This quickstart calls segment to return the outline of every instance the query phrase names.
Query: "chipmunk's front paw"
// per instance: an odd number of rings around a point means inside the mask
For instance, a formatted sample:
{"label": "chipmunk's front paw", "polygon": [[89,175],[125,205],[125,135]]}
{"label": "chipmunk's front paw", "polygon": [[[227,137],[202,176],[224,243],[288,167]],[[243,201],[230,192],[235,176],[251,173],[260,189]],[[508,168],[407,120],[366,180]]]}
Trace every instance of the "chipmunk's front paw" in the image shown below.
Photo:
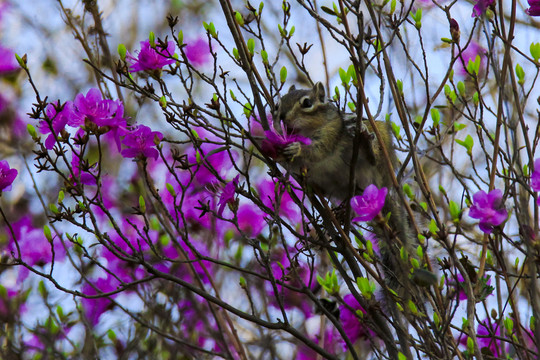
{"label": "chipmunk's front paw", "polygon": [[301,154],[302,150],[301,143],[299,142],[293,142],[289,144],[284,148],[284,155],[288,161],[292,161]]}

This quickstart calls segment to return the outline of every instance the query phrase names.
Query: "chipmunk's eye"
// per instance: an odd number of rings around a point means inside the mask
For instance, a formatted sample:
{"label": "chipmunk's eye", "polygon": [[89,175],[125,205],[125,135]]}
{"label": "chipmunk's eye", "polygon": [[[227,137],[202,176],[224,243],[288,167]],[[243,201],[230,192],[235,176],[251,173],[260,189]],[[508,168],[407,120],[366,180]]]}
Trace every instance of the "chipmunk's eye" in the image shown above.
{"label": "chipmunk's eye", "polygon": [[301,99],[300,103],[302,108],[311,108],[313,105],[312,101],[309,97],[305,97]]}

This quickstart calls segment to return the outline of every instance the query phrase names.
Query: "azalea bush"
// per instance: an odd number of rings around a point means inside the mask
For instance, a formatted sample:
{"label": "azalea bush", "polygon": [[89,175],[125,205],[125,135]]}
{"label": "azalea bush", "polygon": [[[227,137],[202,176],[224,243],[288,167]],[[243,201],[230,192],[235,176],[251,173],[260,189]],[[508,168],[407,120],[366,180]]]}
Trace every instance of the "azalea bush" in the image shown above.
{"label": "azalea bush", "polygon": [[[12,1],[0,2],[3,35],[0,39],[0,313],[1,359],[115,358],[196,359],[537,359],[540,340],[540,292],[538,288],[540,156],[535,155],[540,138],[539,90],[538,1],[313,1],[172,1],[152,5],[128,1],[42,1],[35,9]],[[369,186],[347,200],[326,198],[305,183],[301,174],[291,174],[280,154],[294,141],[309,146],[313,140],[280,128],[271,114],[289,87],[310,88],[319,80],[324,84],[328,98],[345,114],[349,112],[370,125],[375,120],[388,122],[400,166],[379,169],[394,174],[394,187]],[[384,211],[387,202],[396,202],[414,233],[396,249],[410,284],[393,285],[396,278],[373,228],[387,227],[393,214]],[[23,29],[27,42],[15,42],[14,29]],[[344,188],[350,169],[344,169]]]}

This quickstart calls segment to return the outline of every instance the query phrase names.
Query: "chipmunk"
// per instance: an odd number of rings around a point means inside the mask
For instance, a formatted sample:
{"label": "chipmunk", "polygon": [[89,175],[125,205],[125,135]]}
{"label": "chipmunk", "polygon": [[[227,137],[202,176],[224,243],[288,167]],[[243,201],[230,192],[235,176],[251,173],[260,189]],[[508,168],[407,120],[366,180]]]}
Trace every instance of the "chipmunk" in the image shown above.
{"label": "chipmunk", "polygon": [[[356,125],[356,116],[342,114],[336,106],[327,100],[323,84],[318,82],[309,90],[297,90],[293,85],[287,94],[280,99],[273,114],[274,128],[281,129],[289,134],[296,134],[310,139],[311,143],[292,142],[283,149],[283,158],[281,162],[291,172],[302,177],[306,183],[328,198],[343,201],[349,197],[349,177],[355,137],[348,125]],[[384,160],[381,145],[374,136],[370,124],[362,122],[360,145],[355,166],[355,180],[353,196],[361,194],[368,185],[375,184],[378,188],[387,187],[390,194],[382,211],[385,216],[389,213],[388,227],[372,222],[373,230],[379,239],[384,242],[383,261],[392,274],[388,274],[394,280],[402,283],[406,281],[401,275],[407,274],[410,269],[410,264],[405,264],[399,259],[401,244],[411,254],[414,250],[417,241],[401,201],[394,188],[392,180]],[[376,121],[377,128],[381,135],[394,168],[397,166],[397,158],[394,151],[390,126],[386,122]],[[429,283],[434,282],[431,273],[425,274],[420,271],[418,276],[425,275]]]}
{"label": "chipmunk", "polygon": [[[318,82],[309,90],[297,90],[293,85],[289,90],[280,100],[273,115],[275,129],[281,129],[281,122],[288,133],[301,135],[312,140],[309,146],[300,142],[293,142],[284,149],[283,156],[288,169],[297,174],[304,174],[307,184],[315,188],[330,199],[345,200],[348,195],[348,182],[353,152],[354,135],[348,128],[347,124],[356,125],[356,116],[343,115],[336,106],[327,100],[323,84]],[[378,187],[392,187],[392,182],[383,160],[381,147],[372,134],[370,125],[366,123],[361,135],[365,141],[361,143],[355,167],[355,178],[356,182],[353,195],[361,194],[367,185],[374,184]],[[390,126],[385,122],[377,121],[376,125],[384,140],[384,145],[390,154],[393,165],[397,165],[397,159],[393,150]]]}

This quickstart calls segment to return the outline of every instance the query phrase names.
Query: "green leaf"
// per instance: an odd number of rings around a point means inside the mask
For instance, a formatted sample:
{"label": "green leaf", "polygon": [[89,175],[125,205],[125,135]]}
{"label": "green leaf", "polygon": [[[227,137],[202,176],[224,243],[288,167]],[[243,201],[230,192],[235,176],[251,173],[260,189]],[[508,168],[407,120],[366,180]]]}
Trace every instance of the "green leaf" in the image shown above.
{"label": "green leaf", "polygon": [[163,108],[163,109],[167,107],[167,103],[168,103],[166,98],[164,95],[160,97],[159,101],[158,101],[161,108]]}
{"label": "green leaf", "polygon": [[508,334],[511,334],[514,326],[514,324],[513,320],[509,317],[505,318],[503,322],[504,322],[505,329],[507,330]]}
{"label": "green leaf", "polygon": [[172,197],[175,197],[176,195],[176,190],[175,192],[174,188],[170,183],[166,183],[166,187],[168,192],[169,192]]}
{"label": "green leaf", "polygon": [[116,342],[117,337],[114,331],[115,330],[109,329],[107,332],[107,336],[112,342]]}
{"label": "green leaf", "polygon": [[392,121],[391,123],[391,127],[394,134],[394,135],[398,140],[401,139],[400,132],[401,129],[399,125]]}
{"label": "green leaf", "polygon": [[372,257],[374,256],[373,245],[371,241],[369,239],[366,243],[366,249],[369,256]]}
{"label": "green leaf", "polygon": [[476,55],[474,62],[472,59],[469,59],[467,66],[467,71],[471,74],[478,75],[480,67],[481,62],[481,58],[480,55]]}
{"label": "green leaf", "polygon": [[348,104],[347,104],[352,113],[356,112],[356,107],[354,103],[352,102],[348,102]]}
{"label": "green leaf", "polygon": [[255,43],[254,39],[250,38],[247,42],[247,46],[249,54],[252,56],[254,55]]}
{"label": "green leaf", "polygon": [[242,14],[240,14],[237,10],[235,13],[235,18],[237,23],[241,26],[245,25],[244,24],[244,20]]}
{"label": "green leaf", "polygon": [[415,26],[418,30],[419,29],[421,28],[422,12],[422,8],[418,8],[416,12],[411,12],[411,16],[415,22]]}
{"label": "green leaf", "polygon": [[141,212],[144,213],[146,212],[146,208],[145,201],[142,195],[140,195],[139,198],[139,207]]}
{"label": "green leaf", "polygon": [[31,124],[27,124],[27,130],[30,136],[34,139],[38,136],[37,135],[35,127]]}
{"label": "green leaf", "polygon": [[156,47],[155,38],[155,34],[151,31],[149,34],[149,42],[151,47],[154,48]]}
{"label": "green leaf", "polygon": [[22,58],[17,54],[15,54],[16,61],[17,61],[19,65],[22,69],[26,70],[28,69],[27,64],[27,58],[25,53]]}
{"label": "green leaf", "polygon": [[462,211],[458,204],[455,202],[451,200],[450,199],[449,206],[450,214],[454,223],[456,223],[460,221]]}
{"label": "green leaf", "polygon": [[118,47],[118,53],[120,57],[120,59],[124,61],[126,58],[127,50],[124,44],[119,44]]}
{"label": "green leaf", "polygon": [[49,204],[49,208],[53,214],[58,214],[59,212],[59,211],[58,207],[54,204],[50,203],[52,204]]}
{"label": "green leaf", "polygon": [[348,88],[351,78],[347,71],[341,68],[339,68],[339,75],[343,85],[347,88]]}
{"label": "green leaf", "polygon": [[432,108],[430,112],[431,113],[431,117],[433,121],[433,125],[434,127],[438,127],[440,122],[440,113],[438,109],[436,108]]}
{"label": "green leaf", "polygon": [[538,62],[540,58],[540,43],[531,43],[530,47],[530,51],[531,55],[536,62]]}
{"label": "green leaf", "polygon": [[374,283],[373,283],[367,278],[359,277],[355,280],[357,280],[357,284],[359,289],[362,294],[367,300],[371,299],[374,293],[376,288]]}
{"label": "green leaf", "polygon": [[518,78],[518,83],[521,85],[523,85],[525,81],[525,73],[522,67],[518,64],[516,64],[516,68],[515,69],[516,75]]}
{"label": "green leaf", "polygon": [[470,337],[468,337],[467,340],[467,348],[469,351],[469,352],[473,353],[474,349],[474,342],[472,338]]}
{"label": "green leaf", "polygon": [[403,84],[402,80],[398,80],[400,79],[396,80],[396,84],[399,92],[399,94],[403,96]]}
{"label": "green leaf", "polygon": [[45,238],[50,242],[48,243],[52,243],[53,239],[51,231],[47,224],[45,225],[43,230]]}
{"label": "green leaf", "polygon": [[398,360],[407,360],[407,357],[401,352],[399,352],[398,355]]}
{"label": "green leaf", "polygon": [[327,292],[331,295],[336,294],[338,294],[340,289],[338,282],[337,276],[334,268],[331,273],[329,271],[325,276],[325,278],[320,277],[322,276],[317,275],[317,280],[318,282],[325,290]]}
{"label": "green leaf", "polygon": [[473,95],[473,102],[476,107],[479,103],[479,94],[476,90],[475,93]]}
{"label": "green leaf", "polygon": [[467,152],[467,153],[470,157],[472,154],[472,150],[474,145],[474,141],[472,137],[469,135],[468,134],[464,141],[457,139],[456,138],[456,143],[466,148]]}
{"label": "green leaf", "polygon": [[178,40],[178,42],[181,46],[183,43],[183,31],[181,30],[178,31],[178,37],[177,35]]}
{"label": "green leaf", "polygon": [[62,203],[65,197],[65,195],[63,191],[61,189],[59,192],[58,198],[58,202],[59,204]]}
{"label": "green leaf", "polygon": [[466,90],[465,85],[463,81],[459,81],[457,85],[457,87],[459,94],[463,97],[465,97],[466,93]]}
{"label": "green leaf", "polygon": [[434,312],[433,315],[433,321],[438,329],[439,325],[440,327],[440,318],[437,312]]}
{"label": "green leaf", "polygon": [[429,226],[429,230],[432,235],[437,235],[440,229],[438,227],[435,220],[433,219],[431,219]]}
{"label": "green leaf", "polygon": [[419,245],[417,248],[417,254],[418,258],[422,259],[424,256],[424,254],[422,246]]}
{"label": "green leaf", "polygon": [[409,300],[408,303],[408,307],[412,314],[414,315],[418,315],[418,311],[417,307],[412,300]]}
{"label": "green leaf", "polygon": [[397,1],[395,0],[391,0],[390,15],[392,15],[395,11],[397,3]]}
{"label": "green leaf", "polygon": [[415,199],[415,195],[412,190],[409,184],[405,183],[403,186],[403,190],[404,192],[410,200],[414,200]]}
{"label": "green leaf", "polygon": [[295,31],[295,26],[292,26],[289,32],[288,38],[289,36],[289,38],[292,37]]}
{"label": "green leaf", "polygon": [[240,277],[239,280],[239,284],[243,289],[247,288],[247,286],[246,279],[244,277]]}
{"label": "green leaf", "polygon": [[466,124],[462,124],[455,122],[454,125],[454,132],[457,132],[465,128],[466,128],[467,125]]}
{"label": "green leaf", "polygon": [[246,117],[246,118],[250,118],[253,110],[251,104],[249,102],[244,105],[244,113]]}
{"label": "green leaf", "polygon": [[347,72],[351,79],[353,84],[356,85],[358,84],[358,81],[356,71],[353,65],[351,64],[348,69]]}
{"label": "green leaf", "polygon": [[268,55],[267,51],[263,50],[262,49],[260,53],[264,64],[268,64]]}
{"label": "green leaf", "polygon": [[233,51],[233,55],[236,60],[239,60],[240,58],[239,52],[237,48],[233,48],[232,53]]}
{"label": "green leaf", "polygon": [[285,66],[283,66],[280,71],[280,81],[282,84],[286,82],[287,76],[287,70]]}

